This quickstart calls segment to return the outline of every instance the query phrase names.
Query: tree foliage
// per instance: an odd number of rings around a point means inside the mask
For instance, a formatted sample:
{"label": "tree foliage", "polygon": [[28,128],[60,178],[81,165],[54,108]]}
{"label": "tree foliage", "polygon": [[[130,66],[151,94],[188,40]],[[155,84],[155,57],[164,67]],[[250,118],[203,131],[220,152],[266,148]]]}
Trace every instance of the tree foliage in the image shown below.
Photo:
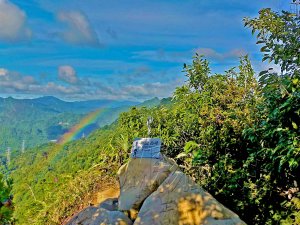
{"label": "tree foliage", "polygon": [[12,201],[12,197],[10,191],[11,193],[12,185],[11,180],[4,180],[3,176],[4,175],[0,174],[0,224],[10,224],[12,221],[13,208]]}
{"label": "tree foliage", "polygon": [[294,76],[295,75],[299,76],[300,52],[300,17],[292,13],[284,11],[282,13],[278,13],[273,11],[269,8],[259,11],[259,17],[253,19],[245,18],[245,26],[252,28],[252,33],[257,32],[257,44],[262,44],[261,50],[264,54],[263,60],[269,60],[269,62],[273,62],[280,65],[281,71],[283,73]]}
{"label": "tree foliage", "polygon": [[300,168],[300,97],[300,18],[294,14],[287,12],[278,13],[274,12],[269,9],[264,9],[260,11],[258,18],[250,19],[245,19],[245,25],[251,28],[253,33],[257,31],[258,44],[263,44],[261,50],[264,54],[263,60],[267,59],[277,65],[281,68],[280,75],[271,69],[260,73],[259,80],[264,100],[258,107],[263,114],[259,122],[255,124],[253,129],[245,130],[245,136],[252,141],[249,147],[258,162],[255,169],[257,177],[266,177],[267,179],[259,185],[265,185],[266,189],[262,201],[270,203],[264,207],[263,215],[267,223],[271,224],[284,218],[289,214],[289,222],[295,224],[299,221],[299,214],[294,213],[299,197],[299,186],[300,182],[299,178]]}

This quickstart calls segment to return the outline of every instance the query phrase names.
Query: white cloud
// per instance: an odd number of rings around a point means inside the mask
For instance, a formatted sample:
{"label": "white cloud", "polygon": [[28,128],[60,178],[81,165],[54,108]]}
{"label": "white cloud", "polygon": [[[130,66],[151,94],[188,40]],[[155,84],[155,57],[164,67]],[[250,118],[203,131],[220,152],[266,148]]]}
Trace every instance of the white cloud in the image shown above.
{"label": "white cloud", "polygon": [[162,49],[154,50],[149,50],[134,52],[132,58],[137,59],[144,59],[154,61],[166,62],[181,63],[188,62],[191,60],[191,56],[197,53],[201,55],[203,55],[207,58],[214,60],[221,60],[236,59],[246,54],[246,52],[242,49],[233,49],[229,51],[225,52],[218,52],[215,50],[211,48],[196,48],[198,49],[194,49],[186,51],[170,51]]}
{"label": "white cloud", "polygon": [[33,76],[24,76],[20,74],[17,72],[6,70],[8,69],[1,68],[0,71],[0,89],[2,93],[8,92],[12,92],[14,93],[16,92],[29,90],[32,85],[36,85],[37,83]]}
{"label": "white cloud", "polygon": [[[14,71],[10,71],[3,68],[0,69],[0,74],[6,74],[1,76],[0,77],[0,86],[1,94],[23,94],[46,95],[62,95],[60,96],[80,94],[83,95],[84,93],[79,87],[72,85],[68,85],[66,86],[58,84],[54,82],[41,83],[36,80],[33,76],[23,75],[19,73]],[[64,67],[67,68],[69,67]]]}
{"label": "white cloud", "polygon": [[59,66],[58,71],[58,77],[59,79],[71,84],[75,84],[79,81],[78,80],[75,69],[71,66],[67,65],[62,65],[64,66]]}
{"label": "white cloud", "polygon": [[155,82],[149,83],[145,83],[141,85],[128,85],[122,88],[121,92],[123,96],[127,96],[127,98],[144,99],[155,97],[167,97],[171,96],[175,89],[177,87],[183,84],[183,80],[178,79],[174,81],[167,83]]}
{"label": "white cloud", "polygon": [[137,85],[132,85],[132,84],[121,86],[119,88],[102,85],[98,87],[102,87],[96,90],[94,96],[90,96],[93,97],[112,99],[116,99],[137,100],[146,100],[150,98],[157,97],[161,98],[166,97],[170,97],[175,90],[176,87],[180,86],[185,82],[181,79],[177,79],[175,80],[167,83],[157,82],[153,82],[145,83]]}
{"label": "white cloud", "polygon": [[189,60],[190,52],[182,51],[184,52],[174,51],[167,51],[163,49],[160,49],[156,50],[148,50],[133,52],[133,54],[132,58],[135,59],[145,59],[153,61],[168,62],[182,63],[187,61]]}
{"label": "white cloud", "polygon": [[24,11],[22,10],[16,5],[12,3],[7,0],[0,0],[0,39],[6,41],[12,41],[25,40],[30,38],[31,36],[31,31],[26,25],[26,15]]}
{"label": "white cloud", "polygon": [[80,92],[79,88],[73,86],[69,87],[63,86],[64,85],[59,85],[53,82],[49,82],[45,85],[42,85],[34,87],[33,90],[34,91],[45,94],[45,93],[50,94],[56,95],[59,94],[64,94],[62,95],[71,94],[80,93]]}
{"label": "white cloud", "polygon": [[[32,76],[22,74],[18,72],[8,70],[4,68],[0,68],[0,74],[6,74],[1,76],[0,77],[0,95],[7,94],[15,95],[18,94],[24,95],[25,94],[29,94],[37,96],[44,95],[51,95],[74,100],[97,99],[112,99],[135,100],[145,100],[154,97],[166,97],[171,96],[177,86],[183,85],[183,79],[174,79],[168,82],[162,81],[154,81],[148,80],[145,82],[133,80],[132,82],[116,83],[106,80],[92,79],[86,78],[86,80],[77,78],[75,69],[67,64],[63,66],[59,67],[60,78],[68,83],[62,83],[53,77],[53,79],[49,81],[45,81],[45,79],[36,79]],[[136,73],[149,73],[150,68],[142,67],[137,69]]]}
{"label": "white cloud", "polygon": [[254,69],[257,73],[257,75],[262,71],[269,70],[269,71],[274,73],[281,74],[281,69],[280,65],[277,65],[272,62],[271,63],[254,60],[255,61],[252,61]]}
{"label": "white cloud", "polygon": [[59,12],[57,16],[58,20],[66,24],[67,25],[67,29],[63,32],[62,31],[62,36],[65,41],[72,44],[85,45],[94,46],[98,46],[100,45],[98,37],[96,33],[90,23],[88,19],[83,13],[76,11],[71,11],[65,12]]}
{"label": "white cloud", "polygon": [[203,56],[209,58],[216,60],[220,60],[233,59],[235,59],[247,54],[246,53],[245,50],[241,49],[233,49],[227,52],[218,52],[215,50],[211,48],[199,48],[192,51],[195,52],[201,55],[205,55]]}
{"label": "white cloud", "polygon": [[8,74],[8,70],[3,68],[0,68],[0,76],[6,76]]}

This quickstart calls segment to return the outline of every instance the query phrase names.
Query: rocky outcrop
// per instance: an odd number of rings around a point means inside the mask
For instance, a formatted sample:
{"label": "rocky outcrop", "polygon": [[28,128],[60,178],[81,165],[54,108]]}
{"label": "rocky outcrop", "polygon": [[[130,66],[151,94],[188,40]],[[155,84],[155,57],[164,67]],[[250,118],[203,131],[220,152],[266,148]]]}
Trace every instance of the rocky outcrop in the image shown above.
{"label": "rocky outcrop", "polygon": [[157,190],[147,197],[139,211],[138,216],[134,224],[137,225],[144,225],[149,224],[153,225],[164,224],[232,224],[243,224],[239,217],[231,211],[218,202],[212,196],[197,185],[186,175],[180,171],[175,171],[169,175],[165,181],[159,186]]}
{"label": "rocky outcrop", "polygon": [[168,177],[171,172],[178,170],[178,166],[174,162],[170,160],[165,157],[161,159],[153,159],[141,158],[131,159],[128,163],[124,165],[119,169],[118,174],[120,185],[119,210],[125,211],[132,210],[139,210],[144,200],[151,194],[156,191],[160,184]]}
{"label": "rocky outcrop", "polygon": [[79,224],[112,224],[157,225],[165,224],[176,225],[198,225],[202,224],[221,225],[240,225],[245,224],[237,215],[225,207],[193,181],[190,177],[181,172],[175,162],[163,156],[161,159],[140,158],[130,159],[129,162],[121,167],[118,172],[118,176],[120,184],[120,195],[118,199],[109,199],[105,201],[97,207],[90,207],[84,210],[72,219],[68,224],[72,225]]}
{"label": "rocky outcrop", "polygon": [[71,225],[104,225],[108,224],[119,225],[131,225],[132,221],[123,213],[119,211],[111,211],[101,207],[88,207],[72,218],[73,219],[66,224]]}

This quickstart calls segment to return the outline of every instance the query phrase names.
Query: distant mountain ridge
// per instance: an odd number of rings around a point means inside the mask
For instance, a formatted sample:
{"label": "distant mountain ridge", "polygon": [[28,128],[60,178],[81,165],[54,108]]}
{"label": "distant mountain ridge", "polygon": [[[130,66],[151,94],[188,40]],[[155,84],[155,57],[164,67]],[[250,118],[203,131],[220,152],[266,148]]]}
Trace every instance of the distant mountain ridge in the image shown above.
{"label": "distant mountain ridge", "polygon": [[71,102],[62,100],[52,96],[46,96],[33,99],[16,99],[11,97],[5,98],[0,98],[0,121],[1,125],[0,130],[0,153],[5,151],[7,147],[11,147],[14,150],[20,150],[24,139],[26,148],[31,147],[54,140],[57,140],[73,126],[81,121],[85,116],[94,111],[102,108],[105,109],[97,117],[95,121],[87,126],[74,136],[76,139],[86,135],[98,128],[110,124],[116,120],[121,112],[127,111],[131,107],[135,106],[140,107],[152,107],[160,104],[160,100],[156,98],[151,99],[144,102],[125,101],[115,100],[99,100],[77,101]]}
{"label": "distant mountain ridge", "polygon": [[64,112],[68,111],[75,112],[72,110],[76,109],[75,113],[84,113],[92,111],[90,110],[95,110],[102,107],[107,108],[115,108],[127,106],[132,106],[140,104],[142,102],[132,101],[107,100],[106,99],[100,100],[73,101],[65,101],[55,97],[51,96],[43,96],[45,97],[41,97],[32,99],[16,99],[11,97],[5,98],[1,98],[0,96],[0,106],[1,108],[1,103],[10,102],[10,103],[17,102],[15,103],[20,102],[33,105],[34,106],[38,106],[42,108],[48,108],[55,109],[58,111],[64,111]]}

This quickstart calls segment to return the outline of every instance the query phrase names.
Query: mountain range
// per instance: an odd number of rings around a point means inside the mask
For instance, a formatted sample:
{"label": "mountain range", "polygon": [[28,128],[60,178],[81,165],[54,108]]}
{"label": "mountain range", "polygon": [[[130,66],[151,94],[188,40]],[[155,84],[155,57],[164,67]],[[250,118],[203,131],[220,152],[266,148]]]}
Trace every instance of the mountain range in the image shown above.
{"label": "mountain range", "polygon": [[111,100],[100,100],[78,101],[69,102],[50,96],[46,96],[34,99],[15,99],[11,97],[5,98],[0,98],[0,153],[5,151],[9,147],[14,151],[18,151],[22,148],[28,148],[52,141],[56,141],[75,125],[79,123],[92,112],[98,110],[99,112],[95,117],[93,121],[88,121],[77,134],[73,139],[88,135],[89,133],[98,128],[110,124],[116,120],[121,112],[127,111],[131,106],[146,107],[151,107],[160,104],[160,100],[156,98],[143,102]]}

